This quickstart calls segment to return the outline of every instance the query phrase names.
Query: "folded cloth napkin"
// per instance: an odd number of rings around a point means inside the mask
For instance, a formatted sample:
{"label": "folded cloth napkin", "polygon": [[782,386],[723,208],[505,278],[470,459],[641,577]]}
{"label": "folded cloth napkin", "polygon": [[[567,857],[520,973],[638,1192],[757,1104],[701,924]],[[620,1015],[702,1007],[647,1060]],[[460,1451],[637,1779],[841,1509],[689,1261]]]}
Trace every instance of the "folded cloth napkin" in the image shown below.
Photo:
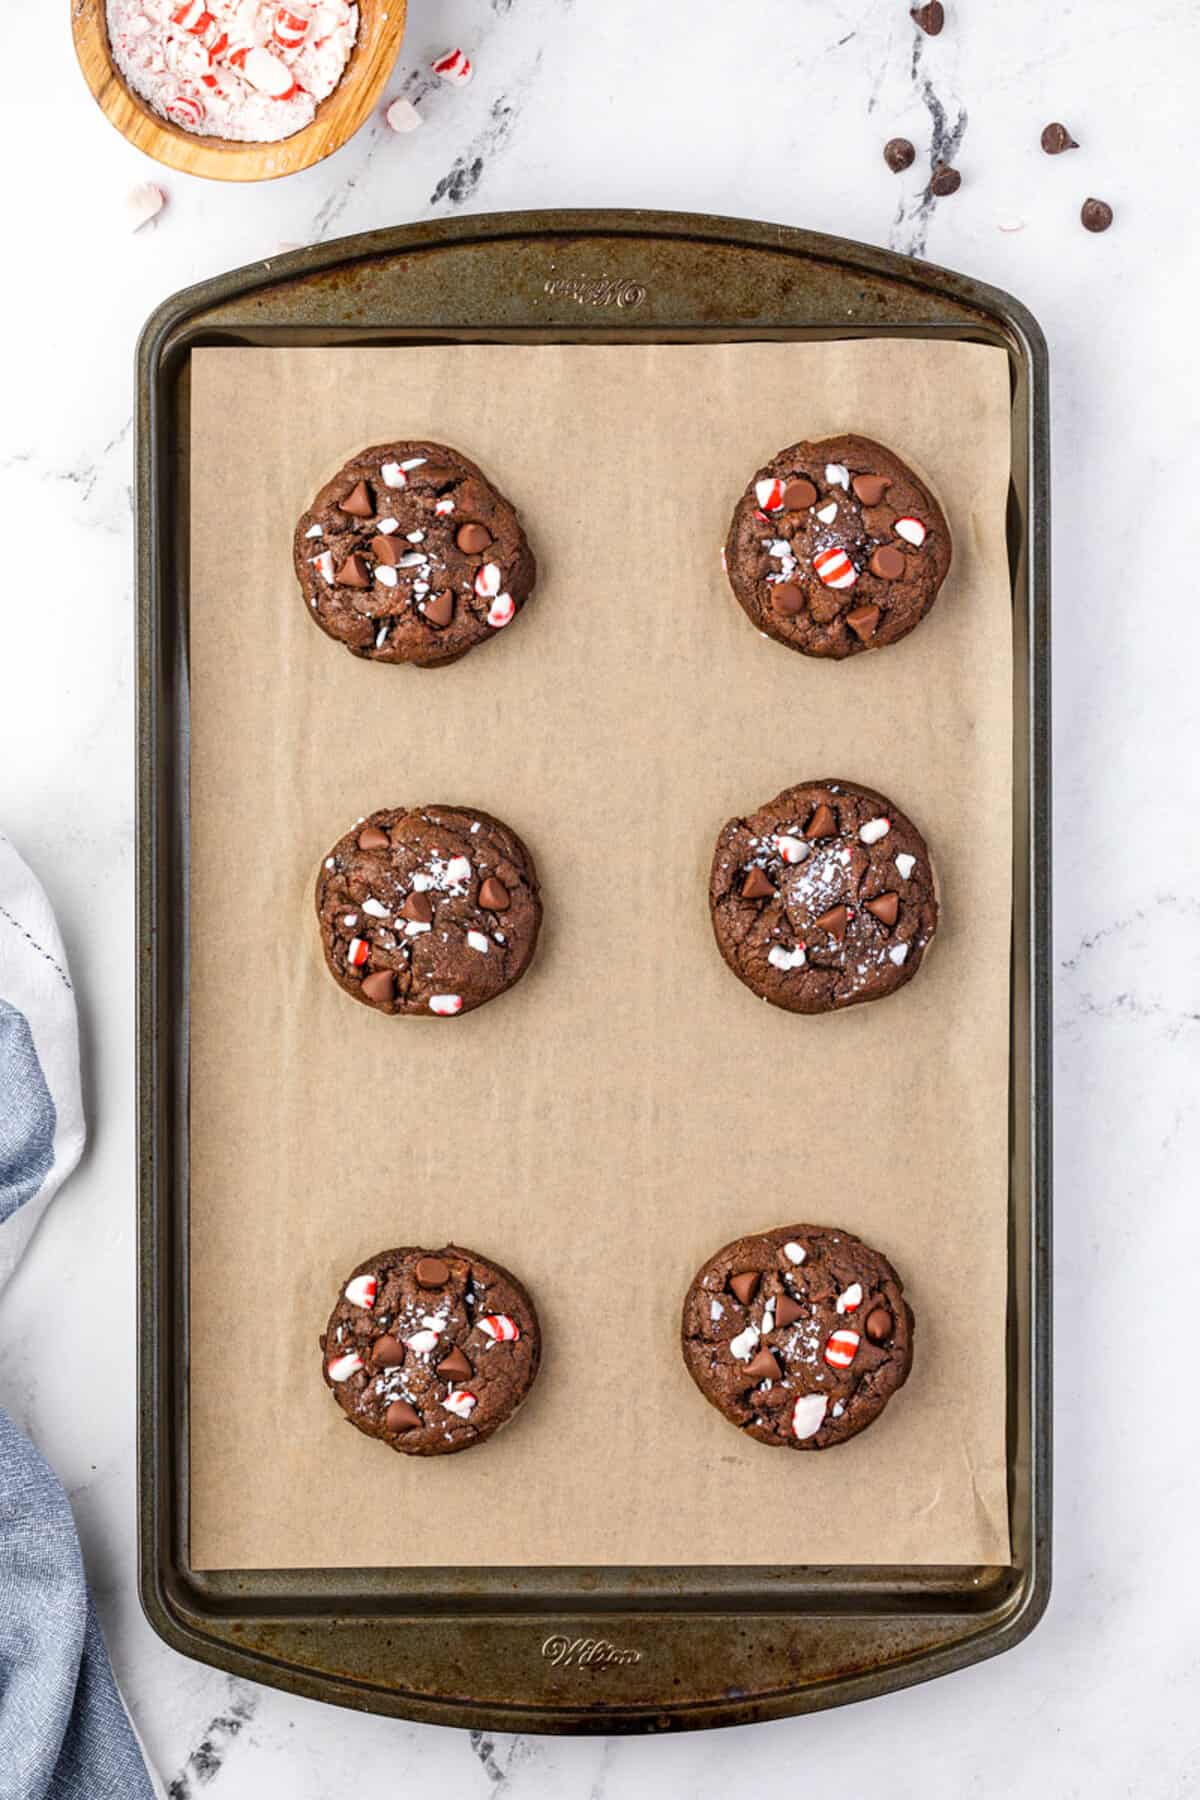
{"label": "folded cloth napkin", "polygon": [[[0,1800],[153,1800],[153,1789],[116,1686],[88,1589],[70,1505],[60,1484],[40,1454],[0,1408]],[[8,840],[0,833],[0,1290],[4,1285],[48,1201],[79,1160],[84,1141],[74,994],[55,920],[41,887]]]}

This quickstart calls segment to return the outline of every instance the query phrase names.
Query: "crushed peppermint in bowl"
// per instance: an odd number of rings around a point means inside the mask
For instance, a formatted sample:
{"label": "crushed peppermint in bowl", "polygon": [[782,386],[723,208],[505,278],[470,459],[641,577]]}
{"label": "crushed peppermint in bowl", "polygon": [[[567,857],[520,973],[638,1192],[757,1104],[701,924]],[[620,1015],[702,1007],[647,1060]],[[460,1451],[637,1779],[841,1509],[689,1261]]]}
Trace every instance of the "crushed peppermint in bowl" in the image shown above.
{"label": "crushed peppermint in bowl", "polygon": [[306,168],[339,148],[372,113],[399,50],[405,22],[406,0],[79,0],[71,15],[77,54],[91,91],[109,118],[136,147],[177,169],[223,179],[250,180],[276,177]]}

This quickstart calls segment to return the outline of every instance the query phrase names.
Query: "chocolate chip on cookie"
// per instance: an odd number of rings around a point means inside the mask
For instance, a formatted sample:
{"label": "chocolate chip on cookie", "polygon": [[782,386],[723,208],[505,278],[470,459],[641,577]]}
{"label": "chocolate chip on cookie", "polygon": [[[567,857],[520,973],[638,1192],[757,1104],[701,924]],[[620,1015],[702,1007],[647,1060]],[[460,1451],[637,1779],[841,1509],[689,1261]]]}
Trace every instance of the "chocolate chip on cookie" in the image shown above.
{"label": "chocolate chip on cookie", "polygon": [[493,1435],[512,1415],[531,1389],[540,1361],[540,1329],[533,1302],[520,1281],[500,1265],[452,1244],[434,1253],[413,1247],[386,1250],[358,1266],[345,1284],[321,1340],[324,1379],[347,1418],[360,1431],[407,1455],[432,1456],[465,1450]]}
{"label": "chocolate chip on cookie", "polygon": [[718,837],[710,880],[710,909],[716,941],[727,964],[754,993],[787,1010],[809,1014],[837,1010],[890,994],[914,977],[936,928],[939,914],[934,877],[925,841],[911,821],[880,793],[843,781],[819,781],[790,787],[748,817],[729,820]]}
{"label": "chocolate chip on cookie", "polygon": [[484,812],[437,806],[379,810],[342,837],[323,862],[316,885],[316,904],[326,962],[337,984],[355,998],[387,1014],[453,1016],[484,1005],[518,981],[534,955],[542,913],[536,869],[528,849],[512,829]]}
{"label": "chocolate chip on cookie", "polygon": [[891,451],[868,439],[847,435],[786,448],[757,473],[736,508],[725,548],[726,575],[740,604],[761,632],[805,654],[838,659],[896,642],[912,630],[932,607],[951,564],[951,542],[943,512],[923,482]]}
{"label": "chocolate chip on cookie", "polygon": [[687,1369],[705,1397],[730,1421],[764,1444],[801,1450],[823,1449],[843,1442],[872,1424],[911,1371],[914,1321],[898,1276],[886,1258],[844,1230],[797,1224],[735,1240],[707,1261],[691,1283],[683,1307],[682,1348]]}
{"label": "chocolate chip on cookie", "polygon": [[537,568],[516,512],[470,459],[443,445],[426,442],[396,442],[364,449],[322,488],[297,524],[294,540],[294,568],[312,617],[322,629],[360,657],[383,662],[407,662],[427,667],[453,662],[511,622],[532,591]]}

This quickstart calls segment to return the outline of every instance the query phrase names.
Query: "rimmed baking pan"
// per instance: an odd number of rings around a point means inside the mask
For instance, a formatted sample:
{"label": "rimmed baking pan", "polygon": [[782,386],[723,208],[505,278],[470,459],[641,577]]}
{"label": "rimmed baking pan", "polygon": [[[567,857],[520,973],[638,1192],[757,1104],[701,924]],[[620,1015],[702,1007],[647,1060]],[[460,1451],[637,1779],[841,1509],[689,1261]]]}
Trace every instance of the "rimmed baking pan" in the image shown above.
{"label": "rimmed baking pan", "polygon": [[[153,1625],[176,1648],[234,1672],[358,1708],[486,1729],[606,1732],[710,1726],[807,1711],[903,1686],[1007,1649],[1035,1625],[1049,1588],[1049,775],[1048,453],[1045,346],[1034,320],[1007,295],[878,250],[768,225],[675,215],[558,213],[465,219],[375,233],[245,269],[174,297],[146,325],[138,360],[140,812],[140,1501],[142,1601]],[[197,1571],[188,1552],[188,589],[190,352],[199,346],[396,345],[435,341],[618,343],[876,337],[959,339],[1002,348],[1011,373],[1011,478],[1007,523],[1013,622],[1013,915],[1010,996],[1007,1431],[1011,1564],[992,1567],[731,1566]],[[760,1615],[771,1614],[772,1657],[762,1658]]]}

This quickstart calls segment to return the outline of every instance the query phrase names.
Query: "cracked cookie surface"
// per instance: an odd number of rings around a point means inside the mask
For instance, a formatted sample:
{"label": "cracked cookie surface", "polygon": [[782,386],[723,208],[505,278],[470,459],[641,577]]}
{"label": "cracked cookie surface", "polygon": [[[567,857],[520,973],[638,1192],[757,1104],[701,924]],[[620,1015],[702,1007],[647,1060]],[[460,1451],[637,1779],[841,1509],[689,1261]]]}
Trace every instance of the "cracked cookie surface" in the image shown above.
{"label": "cracked cookie surface", "polygon": [[339,839],[321,865],[316,886],[316,907],[327,966],[340,987],[359,1001],[389,1015],[453,1016],[475,1009],[507,990],[522,976],[534,955],[542,914],[539,885],[532,856],[514,830],[483,811],[443,805],[384,809],[372,813]]}
{"label": "cracked cookie surface", "polygon": [[839,779],[804,783],[786,789],[748,817],[729,820],[718,837],[710,879],[710,912],[716,941],[728,966],[755,994],[788,1011],[813,1014],[837,1010],[891,994],[915,976],[938,924],[935,880],[926,844],[916,826],[889,800],[874,790]]}
{"label": "cracked cookie surface", "polygon": [[951,564],[951,541],[944,514],[927,487],[894,452],[866,438],[845,434],[814,442],[800,442],[782,451],[755,474],[735,510],[724,551],[727,578],[740,604],[759,631],[809,656],[839,659],[896,642],[913,630],[933,605]]}
{"label": "cracked cookie surface", "polygon": [[740,1429],[766,1445],[816,1451],[845,1441],[873,1422],[908,1377],[912,1363],[913,1315],[903,1297],[903,1285],[887,1259],[851,1234],[834,1228],[797,1224],[739,1238],[712,1256],[697,1273],[684,1300],[681,1334],[687,1369],[707,1400]]}
{"label": "cracked cookie surface", "polygon": [[399,441],[364,449],[321,489],[296,526],[293,546],[295,571],[311,617],[326,632],[357,656],[375,661],[432,667],[452,663],[511,623],[533,590],[537,566],[515,510],[469,458],[434,441]]}
{"label": "cracked cookie surface", "polygon": [[404,1454],[430,1456],[459,1452],[484,1441],[504,1425],[529,1392],[540,1365],[541,1336],[535,1307],[522,1282],[499,1264],[453,1244],[432,1252],[415,1246],[385,1250],[357,1266],[345,1283],[320,1341],[324,1380],[348,1420],[361,1432]]}

